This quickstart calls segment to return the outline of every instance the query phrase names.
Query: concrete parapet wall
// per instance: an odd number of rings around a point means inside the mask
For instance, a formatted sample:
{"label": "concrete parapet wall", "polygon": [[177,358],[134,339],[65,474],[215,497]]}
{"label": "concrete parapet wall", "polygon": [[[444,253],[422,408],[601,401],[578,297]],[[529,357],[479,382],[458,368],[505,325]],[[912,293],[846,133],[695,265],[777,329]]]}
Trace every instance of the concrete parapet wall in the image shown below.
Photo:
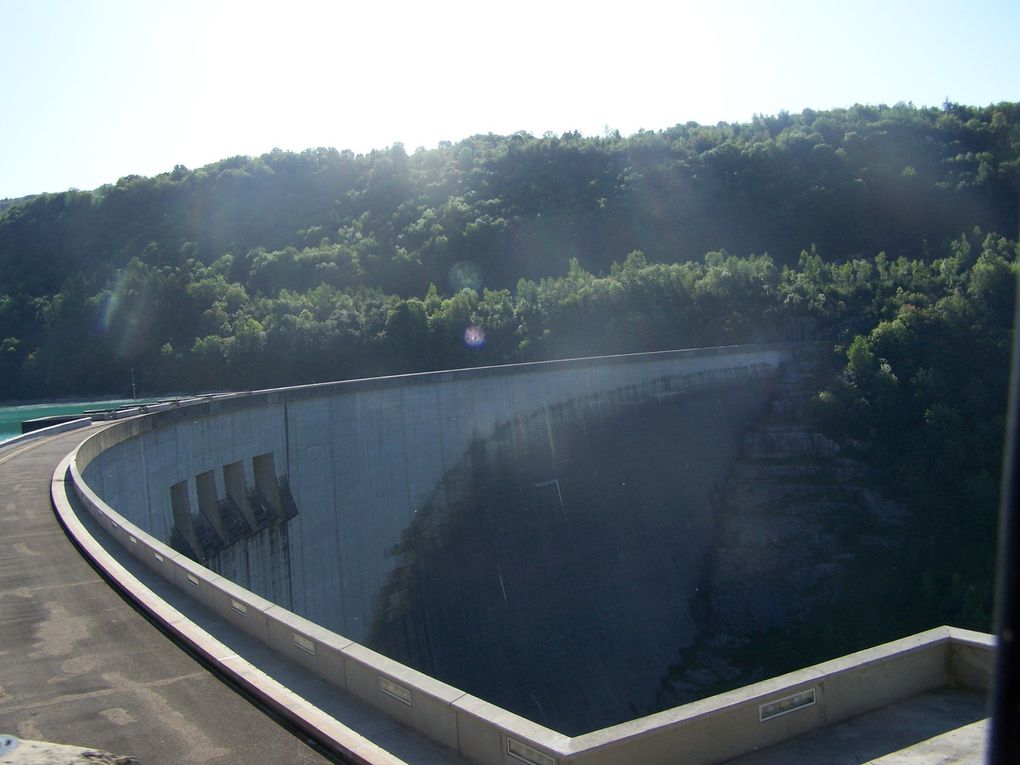
{"label": "concrete parapet wall", "polygon": [[[943,627],[684,706],[571,738],[535,723],[399,663],[237,585],[172,549],[157,537],[168,531],[169,485],[215,466],[232,464],[260,453],[273,453],[283,463],[295,457],[292,428],[301,421],[303,461],[325,471],[332,462],[316,462],[315,451],[333,437],[332,428],[347,415],[333,402],[323,410],[321,401],[351,393],[355,402],[349,433],[379,438],[383,432],[358,420],[358,408],[371,410],[376,427],[387,419],[374,396],[385,391],[403,391],[400,412],[435,408],[437,421],[472,410],[454,389],[443,403],[425,406],[422,391],[461,380],[488,380],[514,406],[532,406],[543,397],[526,379],[544,365],[522,365],[529,369],[478,370],[280,390],[209,400],[112,425],[83,443],[67,466],[74,491],[99,522],[134,556],[226,620],[340,688],[469,759],[485,765],[600,765],[619,762],[708,764],[723,761],[929,689],[955,683],[972,688],[986,688],[992,650],[990,637]],[[726,357],[725,369],[779,364],[786,350],[771,348],[673,354],[703,373],[707,361]],[[619,370],[614,385],[627,386],[626,364],[667,363],[668,357],[651,353],[654,359],[562,361],[565,389],[592,384],[572,372],[589,369],[597,361]],[[243,662],[235,657],[222,659],[226,670],[244,675]],[[525,387],[514,392],[499,375],[523,376]],[[481,419],[490,423],[510,414],[502,410],[485,412]],[[185,628],[179,615],[167,617],[169,629]],[[119,499],[115,503],[100,495],[93,482]],[[314,523],[308,533],[323,536],[324,528]],[[660,369],[645,370],[653,380],[663,374]],[[371,507],[371,496],[364,496],[360,508]],[[146,498],[160,496],[155,510]],[[135,520],[126,519],[120,510],[130,510]],[[115,459],[102,459],[117,446]],[[469,439],[478,422],[463,433]],[[389,448],[380,441],[371,448]]]}
{"label": "concrete parapet wall", "polygon": [[948,671],[953,683],[962,687],[985,692],[989,691],[992,686],[992,677],[994,670],[994,655],[995,639],[992,635],[956,628],[948,628],[950,635],[949,664]]}
{"label": "concrete parapet wall", "polygon": [[954,684],[987,691],[988,670],[993,658],[993,638],[944,626],[640,719],[573,738],[562,762],[590,765],[630,762],[657,765],[677,762],[677,752],[684,752],[683,762],[705,765],[722,762],[926,691]]}

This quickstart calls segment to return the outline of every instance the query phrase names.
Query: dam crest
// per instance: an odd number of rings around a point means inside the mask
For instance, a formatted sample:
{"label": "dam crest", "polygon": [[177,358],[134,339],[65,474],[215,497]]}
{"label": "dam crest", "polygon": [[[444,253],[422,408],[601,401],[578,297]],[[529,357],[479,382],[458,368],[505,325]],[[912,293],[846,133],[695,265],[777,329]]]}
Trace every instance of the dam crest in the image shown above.
{"label": "dam crest", "polygon": [[[653,711],[662,672],[698,635],[692,605],[703,582],[713,532],[711,497],[737,455],[742,435],[760,416],[782,366],[797,350],[791,345],[690,350],[461,370],[315,385],[206,398],[113,426],[81,444],[72,467],[83,499],[127,537],[129,551],[144,545],[146,563],[267,641],[283,639],[285,651],[322,669],[326,654],[340,656],[343,688],[478,762],[555,763],[590,732],[626,724],[649,732],[655,725],[633,719]],[[485,743],[464,744],[475,725]]]}

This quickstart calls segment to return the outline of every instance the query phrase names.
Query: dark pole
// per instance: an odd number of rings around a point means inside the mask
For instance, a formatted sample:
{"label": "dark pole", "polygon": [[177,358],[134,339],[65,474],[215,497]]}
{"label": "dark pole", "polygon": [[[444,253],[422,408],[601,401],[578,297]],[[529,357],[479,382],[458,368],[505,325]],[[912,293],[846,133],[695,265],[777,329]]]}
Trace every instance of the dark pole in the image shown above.
{"label": "dark pole", "polygon": [[1019,282],[1014,317],[1014,331],[1000,510],[995,634],[997,639],[991,709],[991,722],[988,742],[987,765],[1017,765],[1020,761],[1020,564],[1020,485],[1020,421],[1018,417],[1020,378],[1020,284]]}

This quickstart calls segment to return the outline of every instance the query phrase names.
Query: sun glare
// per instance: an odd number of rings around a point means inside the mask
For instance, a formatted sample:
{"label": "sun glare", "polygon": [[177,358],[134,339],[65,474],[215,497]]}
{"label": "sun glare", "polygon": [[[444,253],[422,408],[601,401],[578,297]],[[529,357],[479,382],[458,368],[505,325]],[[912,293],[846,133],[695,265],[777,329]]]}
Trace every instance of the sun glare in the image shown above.
{"label": "sun glare", "polygon": [[[937,106],[946,97],[978,105],[1020,98],[1014,72],[1020,70],[1020,53],[1012,38],[1020,19],[1018,5],[1000,1],[970,4],[964,12],[949,3],[928,4],[922,14],[907,5],[863,2],[849,15],[841,7],[803,2],[706,4],[654,3],[636,10],[608,4],[519,2],[511,6],[468,3],[208,3],[138,4],[109,0],[86,5],[53,1],[8,8],[0,64],[20,77],[5,80],[0,116],[5,132],[1,196],[75,187],[90,188],[130,173],[156,175],[179,163],[194,167],[234,155],[330,146],[362,153],[399,142],[409,151],[482,133],[543,133],[657,130],[686,122],[749,121],[753,115],[898,101]],[[946,50],[980,43],[982,57],[946,57]]]}

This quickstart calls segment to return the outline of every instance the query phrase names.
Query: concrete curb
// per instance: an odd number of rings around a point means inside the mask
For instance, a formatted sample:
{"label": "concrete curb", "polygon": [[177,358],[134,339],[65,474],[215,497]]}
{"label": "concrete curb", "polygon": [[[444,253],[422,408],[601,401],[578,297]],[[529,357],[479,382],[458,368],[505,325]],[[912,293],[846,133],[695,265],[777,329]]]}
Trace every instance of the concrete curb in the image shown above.
{"label": "concrete curb", "polygon": [[52,477],[51,498],[57,518],[74,544],[111,585],[160,626],[163,631],[214,667],[245,692],[332,753],[358,765],[407,765],[404,761],[387,752],[256,668],[160,598],[126,569],[100,545],[79,520],[68,500],[65,483],[72,457],[70,453],[59,463]]}

